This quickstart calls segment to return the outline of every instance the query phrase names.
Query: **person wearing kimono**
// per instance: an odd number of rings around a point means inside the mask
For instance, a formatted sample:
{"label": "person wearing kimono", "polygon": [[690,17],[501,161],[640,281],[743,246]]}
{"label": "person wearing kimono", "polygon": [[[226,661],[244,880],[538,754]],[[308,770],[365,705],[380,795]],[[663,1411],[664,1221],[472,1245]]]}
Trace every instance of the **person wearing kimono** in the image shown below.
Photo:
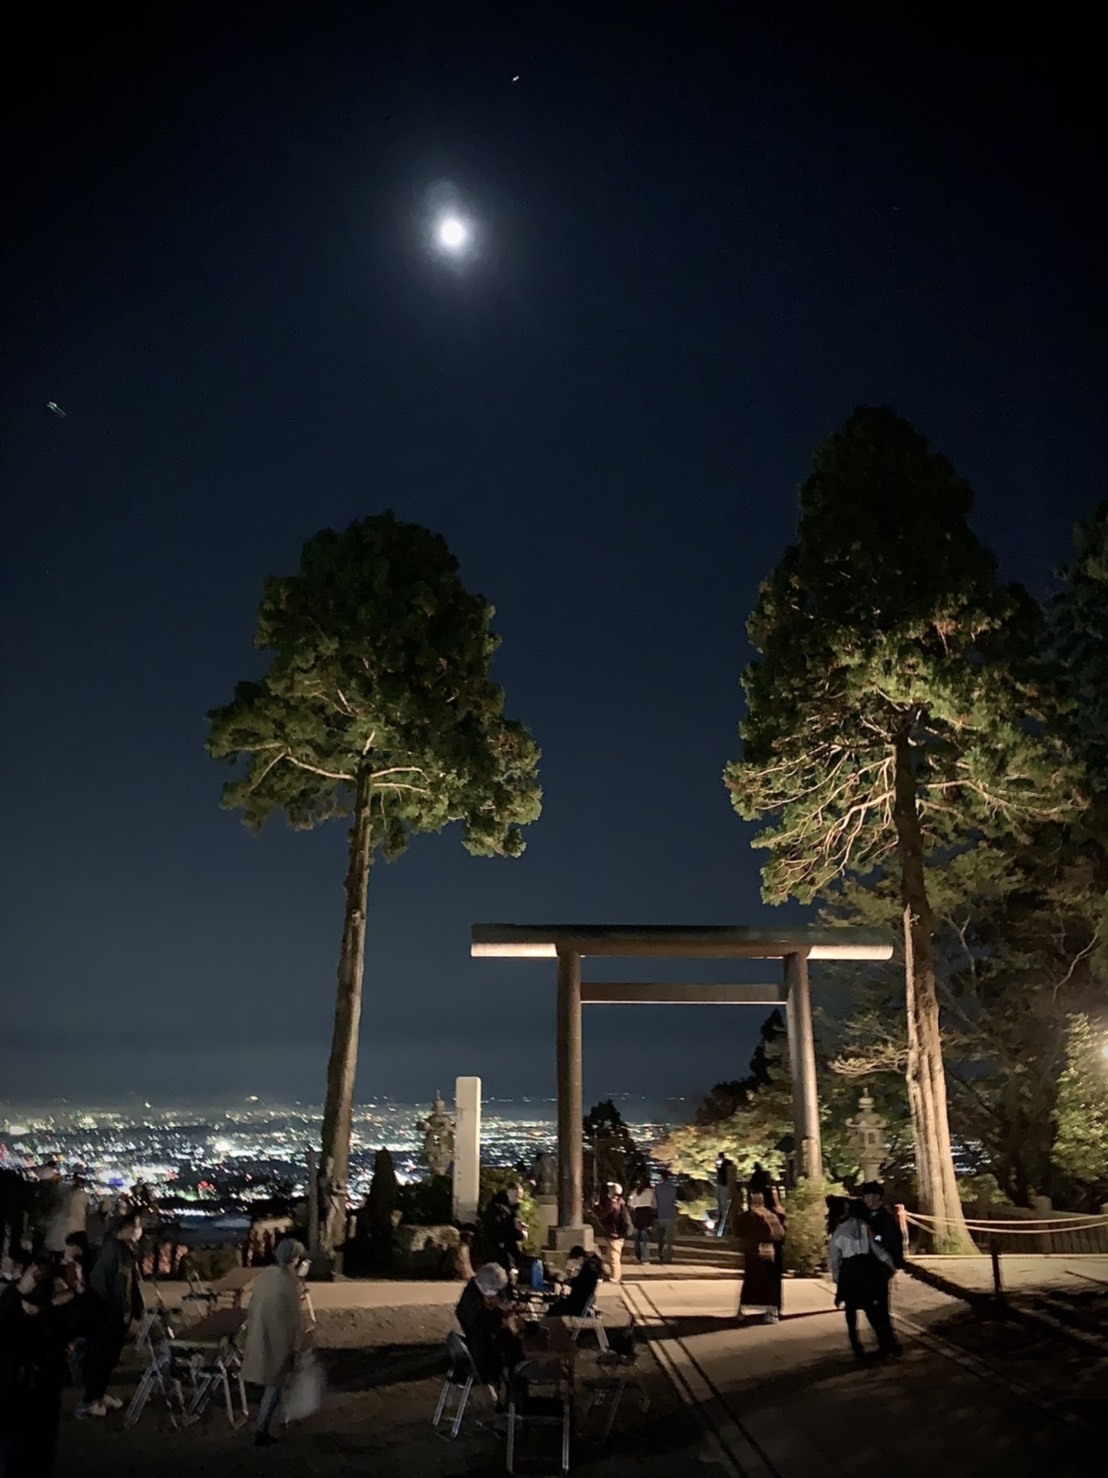
{"label": "person wearing kimono", "polygon": [[739,1314],[740,1319],[750,1314],[760,1314],[766,1324],[776,1323],[780,1315],[782,1280],[776,1247],[784,1241],[785,1231],[780,1218],[766,1206],[765,1191],[753,1190],[748,1193],[748,1209],[734,1219],[734,1229],[743,1255],[744,1275],[740,1297]]}

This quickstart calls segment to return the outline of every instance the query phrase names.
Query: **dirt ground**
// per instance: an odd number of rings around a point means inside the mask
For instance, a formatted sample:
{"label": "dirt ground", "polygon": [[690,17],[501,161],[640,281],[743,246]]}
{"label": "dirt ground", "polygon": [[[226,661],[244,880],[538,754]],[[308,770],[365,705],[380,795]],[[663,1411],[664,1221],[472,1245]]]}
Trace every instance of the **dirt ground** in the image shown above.
{"label": "dirt ground", "polygon": [[[124,1429],[120,1412],[101,1420],[76,1421],[73,1414],[79,1392],[66,1392],[56,1478],[129,1478],[130,1474],[186,1478],[249,1478],[259,1473],[319,1475],[323,1478],[422,1478],[422,1474],[503,1474],[505,1439],[502,1427],[474,1395],[461,1437],[454,1443],[432,1431],[430,1423],[443,1378],[445,1337],[454,1324],[450,1306],[328,1310],[319,1313],[316,1343],[328,1380],[323,1409],[308,1421],[277,1430],[282,1441],[270,1449],[256,1450],[251,1426],[232,1431],[221,1408],[214,1404],[197,1424],[175,1431],[155,1397],[132,1429]],[[677,1450],[699,1440],[698,1423],[679,1402],[646,1350],[638,1362],[652,1402],[645,1417],[631,1394],[625,1399],[613,1437],[605,1449],[598,1441],[604,1413],[594,1411],[574,1447],[573,1471],[592,1475],[663,1471],[666,1451],[678,1465]],[[548,1428],[531,1434],[526,1452],[535,1459],[530,1472],[556,1471],[556,1432]],[[140,1365],[132,1349],[112,1391],[126,1402],[136,1386]],[[587,1352],[581,1357],[579,1379],[587,1380],[596,1356]]]}

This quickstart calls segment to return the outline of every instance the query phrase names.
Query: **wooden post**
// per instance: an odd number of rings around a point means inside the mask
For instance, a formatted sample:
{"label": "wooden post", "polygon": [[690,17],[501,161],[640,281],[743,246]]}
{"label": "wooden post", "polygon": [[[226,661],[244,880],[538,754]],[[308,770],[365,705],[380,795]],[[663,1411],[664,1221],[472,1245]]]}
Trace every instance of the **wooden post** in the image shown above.
{"label": "wooden post", "polygon": [[558,952],[557,1036],[558,1157],[559,1163],[558,1198],[558,1224],[554,1234],[555,1245],[574,1245],[570,1239],[584,1232],[583,1197],[583,1120],[582,1009],[580,955],[573,951]]}
{"label": "wooden post", "polygon": [[999,1300],[1003,1298],[1003,1292],[1000,1262],[1000,1248],[999,1239],[995,1234],[990,1237],[990,1254],[991,1258],[994,1296]]}
{"label": "wooden post", "polygon": [[796,1172],[799,1177],[822,1177],[823,1169],[819,1108],[809,983],[806,955],[797,952],[784,956],[784,967],[788,1052],[794,1099],[794,1129],[796,1149]]}

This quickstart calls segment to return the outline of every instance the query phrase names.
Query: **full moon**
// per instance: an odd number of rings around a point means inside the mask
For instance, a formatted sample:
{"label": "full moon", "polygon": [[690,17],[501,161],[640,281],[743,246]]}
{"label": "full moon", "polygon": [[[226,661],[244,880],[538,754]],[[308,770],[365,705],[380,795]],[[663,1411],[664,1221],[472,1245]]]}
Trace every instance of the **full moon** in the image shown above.
{"label": "full moon", "polygon": [[459,250],[467,243],[469,232],[465,222],[453,214],[442,218],[439,222],[437,230],[438,240],[443,247],[453,251]]}

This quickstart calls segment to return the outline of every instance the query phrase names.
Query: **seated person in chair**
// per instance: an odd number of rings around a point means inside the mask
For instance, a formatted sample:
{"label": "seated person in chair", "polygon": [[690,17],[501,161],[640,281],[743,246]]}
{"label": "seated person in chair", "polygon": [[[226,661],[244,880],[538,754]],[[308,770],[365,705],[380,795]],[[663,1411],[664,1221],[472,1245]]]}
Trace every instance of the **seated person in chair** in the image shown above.
{"label": "seated person in chair", "polygon": [[548,1308],[548,1315],[583,1318],[603,1275],[603,1268],[600,1258],[594,1254],[587,1254],[581,1245],[572,1248],[567,1263],[567,1269],[576,1264],[576,1270],[570,1277],[566,1294],[553,1301]]}
{"label": "seated person in chair", "polygon": [[519,1363],[522,1357],[520,1341],[512,1326],[511,1309],[503,1297],[508,1283],[507,1273],[498,1262],[481,1266],[467,1284],[457,1305],[455,1313],[481,1381],[497,1391],[503,1378]]}

